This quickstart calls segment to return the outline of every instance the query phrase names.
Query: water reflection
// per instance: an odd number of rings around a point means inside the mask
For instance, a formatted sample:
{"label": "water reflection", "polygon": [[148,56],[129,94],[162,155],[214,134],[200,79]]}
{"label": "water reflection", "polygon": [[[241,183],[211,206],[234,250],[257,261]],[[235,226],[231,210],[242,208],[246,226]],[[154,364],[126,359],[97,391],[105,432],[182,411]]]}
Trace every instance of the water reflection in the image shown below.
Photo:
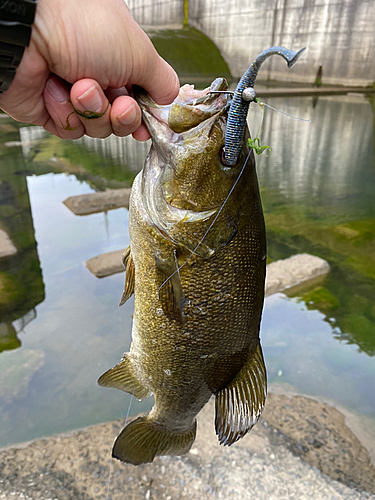
{"label": "water reflection", "polygon": [[302,202],[307,205],[314,205],[326,210],[325,216],[340,218],[348,221],[355,217],[364,215],[374,208],[373,196],[374,182],[373,172],[367,167],[374,161],[374,116],[368,99],[362,96],[320,97],[316,106],[312,108],[312,98],[268,99],[269,104],[294,116],[311,119],[312,123],[297,121],[266,108],[262,139],[267,144],[271,144],[275,154],[259,162],[261,184],[270,189],[277,189],[280,198],[295,203]]}
{"label": "water reflection", "polygon": [[[148,147],[129,138],[83,139],[73,142],[60,140],[36,127],[21,127],[20,132],[9,121],[0,143],[0,228],[5,230],[18,250],[17,254],[0,261],[1,288],[0,355],[0,445],[29,439],[124,416],[131,396],[96,387],[96,378],[115,364],[130,344],[132,301],[119,309],[117,305],[123,286],[122,274],[97,281],[82,264],[94,255],[124,249],[128,244],[127,211],[123,209],[81,217],[74,216],[61,202],[68,197],[109,188],[128,187],[143,164]],[[292,300],[270,298],[266,305],[263,326],[265,352],[271,381],[279,378],[308,393],[324,395],[375,416],[375,402],[368,383],[375,375],[375,271],[374,141],[372,108],[364,98],[319,98],[314,109],[310,98],[270,99],[270,104],[291,114],[314,120],[311,124],[297,122],[267,109],[261,142],[272,146],[274,153],[269,158],[259,157],[258,167],[267,224],[270,258],[275,259],[306,250],[329,260],[333,271],[325,282],[305,292],[298,292]],[[132,405],[132,414],[146,410],[152,404],[147,400]]]}
{"label": "water reflection", "polygon": [[40,175],[48,173],[67,173],[74,174],[77,179],[88,182],[97,191],[102,191],[106,189],[114,189],[122,187],[130,187],[137,172],[142,168],[150,146],[149,141],[143,142],[137,142],[131,137],[120,138],[113,135],[104,140],[96,138],[84,137],[75,141],[64,141],[46,132],[40,127],[20,127],[21,146],[27,167],[25,171],[27,175],[35,174]]}
{"label": "water reflection", "polygon": [[360,96],[319,98],[314,109],[310,98],[274,99],[269,101],[271,105],[292,115],[312,119],[312,124],[296,121],[266,108],[262,142],[272,146],[274,153],[268,157],[259,157],[258,169],[268,232],[269,255],[273,259],[282,258],[302,251],[312,253],[328,259],[333,269],[325,284],[300,295],[309,308],[320,310],[334,329],[336,338],[355,344],[372,357],[375,353],[375,184],[374,157],[374,120],[373,109],[366,98]]}
{"label": "water reflection", "polygon": [[[28,177],[27,181],[39,254],[45,286],[45,300],[36,307],[37,316],[26,325],[20,335],[23,348],[0,353],[0,446],[8,443],[21,441],[111,419],[124,414],[129,401],[128,396],[119,397],[111,391],[102,391],[96,384],[97,379],[128,347],[131,323],[132,303],[120,309],[117,304],[123,287],[123,275],[117,275],[104,280],[98,280],[90,274],[84,266],[84,261],[97,254],[122,248],[128,244],[127,225],[127,210],[121,209],[107,213],[107,222],[104,214],[95,214],[85,217],[75,217],[61,202],[67,197],[92,192],[90,186],[77,180],[74,176],[63,174],[49,174]],[[19,320],[11,322],[15,330],[22,326]]]}
{"label": "water reflection", "polygon": [[104,141],[101,139],[84,136],[76,142],[83,145],[88,151],[95,153],[127,167],[131,171],[138,172],[142,166],[150,148],[150,141],[141,142],[137,142],[131,137],[122,138],[112,135]]}
{"label": "water reflection", "polygon": [[[44,287],[37,249],[26,178],[18,174],[25,166],[23,155],[16,148],[7,148],[2,144],[0,151],[0,227],[7,235],[16,249],[16,253],[0,258],[0,351],[18,348],[21,344],[17,335],[24,327],[27,314],[31,318],[35,317],[35,306],[44,300],[45,296]],[[18,135],[17,130],[13,133],[5,134],[4,143],[8,142]],[[11,323],[20,318],[22,318],[18,325]]]}

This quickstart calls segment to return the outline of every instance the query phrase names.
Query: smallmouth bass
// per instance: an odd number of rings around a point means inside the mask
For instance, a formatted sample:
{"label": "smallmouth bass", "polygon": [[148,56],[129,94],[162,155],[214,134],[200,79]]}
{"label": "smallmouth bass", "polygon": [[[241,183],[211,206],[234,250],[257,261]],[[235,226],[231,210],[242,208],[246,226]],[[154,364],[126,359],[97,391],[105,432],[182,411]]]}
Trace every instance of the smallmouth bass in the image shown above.
{"label": "smallmouth bass", "polygon": [[264,295],[266,264],[266,235],[253,153],[246,144],[250,135],[245,123],[236,144],[236,161],[226,164],[224,148],[229,109],[232,99],[226,91],[228,86],[224,78],[217,78],[206,91],[197,91],[190,85],[181,86],[179,95],[170,106],[157,106],[141,88],[134,90],[152,139],[152,145],[144,167],[134,181],[129,208],[130,246],[124,255],[125,286],[120,305],[134,293],[134,311],[131,348],[117,365],[102,375],[98,381],[101,386],[118,388],[142,399],[153,393],[156,402],[150,413],[129,423],[116,439],[112,454],[117,459],[136,465],[151,462],[158,455],[180,455],[188,452],[196,436],[196,416],[211,397],[215,396],[215,426],[220,444],[231,445],[246,434],[258,420],[265,403],[267,381],[259,334]]}
{"label": "smallmouth bass", "polygon": [[[249,152],[245,136],[238,164],[228,169],[221,161],[229,99],[226,94],[201,96],[185,85],[172,106],[158,107],[145,95],[137,95],[153,143],[144,168],[134,181],[129,209],[130,250],[125,254],[126,280],[123,301],[134,292],[134,313],[131,349],[117,366],[104,374],[99,380],[100,385],[122,389],[140,399],[153,392],[156,403],[149,414],[130,423],[117,438],[113,451],[113,457],[135,464],[151,462],[156,455],[174,454],[179,455],[188,452],[195,438],[196,416],[214,393],[216,400],[216,431],[222,444],[231,444],[248,432],[258,419],[266,397],[266,373],[259,341],[259,327],[263,302],[266,259],[265,229],[255,169],[253,152],[236,186],[205,238],[201,241],[236,180]],[[225,89],[227,83],[221,78],[210,87]],[[203,103],[194,104],[200,97]]]}

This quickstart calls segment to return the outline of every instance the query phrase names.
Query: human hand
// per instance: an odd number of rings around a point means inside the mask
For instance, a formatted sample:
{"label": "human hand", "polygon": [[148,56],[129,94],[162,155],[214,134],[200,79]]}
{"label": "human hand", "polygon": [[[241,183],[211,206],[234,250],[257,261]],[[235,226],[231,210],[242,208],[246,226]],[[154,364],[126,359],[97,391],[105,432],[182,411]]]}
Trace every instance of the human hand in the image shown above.
{"label": "human hand", "polygon": [[[150,40],[133,19],[123,0],[108,0],[104,3],[100,0],[39,0],[31,37],[30,46],[26,48],[12,85],[0,98],[0,107],[16,120],[40,125],[59,137],[75,139],[85,134],[95,137],[105,137],[113,133],[122,137],[131,133],[136,139],[143,140],[149,137],[148,131],[141,123],[141,112],[136,102],[128,95],[133,83],[142,86],[157,103],[164,104],[171,102],[178,93],[179,85],[176,73],[156,52]],[[84,116],[88,112],[97,118],[91,120]]]}

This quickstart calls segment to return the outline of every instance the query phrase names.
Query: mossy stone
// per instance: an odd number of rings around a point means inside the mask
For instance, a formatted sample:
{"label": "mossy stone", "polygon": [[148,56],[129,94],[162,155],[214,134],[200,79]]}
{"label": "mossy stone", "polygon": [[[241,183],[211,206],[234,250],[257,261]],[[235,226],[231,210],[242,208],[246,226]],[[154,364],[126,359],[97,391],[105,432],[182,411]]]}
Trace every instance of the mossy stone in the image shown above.
{"label": "mossy stone", "polygon": [[180,77],[186,77],[203,79],[207,79],[219,77],[231,78],[230,70],[216,45],[205,35],[200,31],[189,26],[185,26],[181,29],[145,29],[159,54],[173,67]]}
{"label": "mossy stone", "polygon": [[338,299],[325,287],[320,287],[312,290],[302,295],[302,299],[306,304],[308,308],[316,308],[316,307],[320,310],[325,311],[339,307],[340,304]]}

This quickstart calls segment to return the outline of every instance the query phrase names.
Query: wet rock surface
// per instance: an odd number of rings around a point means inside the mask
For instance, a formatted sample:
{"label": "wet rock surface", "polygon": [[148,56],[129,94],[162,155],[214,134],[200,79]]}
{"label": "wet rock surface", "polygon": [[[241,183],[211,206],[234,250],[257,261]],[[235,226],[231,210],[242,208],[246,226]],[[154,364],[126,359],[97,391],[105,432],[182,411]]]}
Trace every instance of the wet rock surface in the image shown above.
{"label": "wet rock surface", "polygon": [[96,256],[86,261],[85,264],[88,270],[97,277],[100,278],[106,277],[117,273],[124,272],[124,266],[122,262],[122,257],[125,250],[117,250],[119,251],[110,252]]}
{"label": "wet rock surface", "polygon": [[87,215],[119,208],[124,207],[128,208],[131,189],[129,188],[125,188],[123,189],[117,189],[83,195],[75,196],[67,198],[63,203],[76,215]]}
{"label": "wet rock surface", "polygon": [[[267,404],[263,416],[271,431],[269,434],[271,443],[285,445],[292,453],[320,470],[331,478],[339,481],[351,487],[369,491],[375,494],[375,469],[371,462],[369,454],[358,439],[346,425],[344,415],[336,409],[312,399],[300,396],[295,396],[291,399],[283,395],[269,394]],[[300,417],[305,414],[305,418]]]}
{"label": "wet rock surface", "polygon": [[[135,467],[110,458],[113,441],[124,425],[124,420],[102,424],[69,434],[39,440],[21,446],[0,450],[0,498],[77,500],[153,499],[172,500],[187,498],[192,500],[211,499],[250,499],[265,500],[276,499],[355,500],[375,499],[375,495],[366,490],[374,491],[375,472],[366,451],[346,425],[342,414],[329,406],[302,396],[292,397],[270,394],[264,416],[251,433],[232,447],[219,447],[214,430],[214,400],[210,402],[199,415],[197,439],[189,453],[181,457],[157,457],[153,463]],[[346,483],[335,481],[333,477]]]}
{"label": "wet rock surface", "polygon": [[281,291],[299,286],[304,282],[305,285],[314,280],[325,275],[330,271],[330,267],[327,261],[316,256],[304,253],[295,255],[291,257],[273,262],[267,265],[267,269],[265,289],[265,295],[268,296]]}

